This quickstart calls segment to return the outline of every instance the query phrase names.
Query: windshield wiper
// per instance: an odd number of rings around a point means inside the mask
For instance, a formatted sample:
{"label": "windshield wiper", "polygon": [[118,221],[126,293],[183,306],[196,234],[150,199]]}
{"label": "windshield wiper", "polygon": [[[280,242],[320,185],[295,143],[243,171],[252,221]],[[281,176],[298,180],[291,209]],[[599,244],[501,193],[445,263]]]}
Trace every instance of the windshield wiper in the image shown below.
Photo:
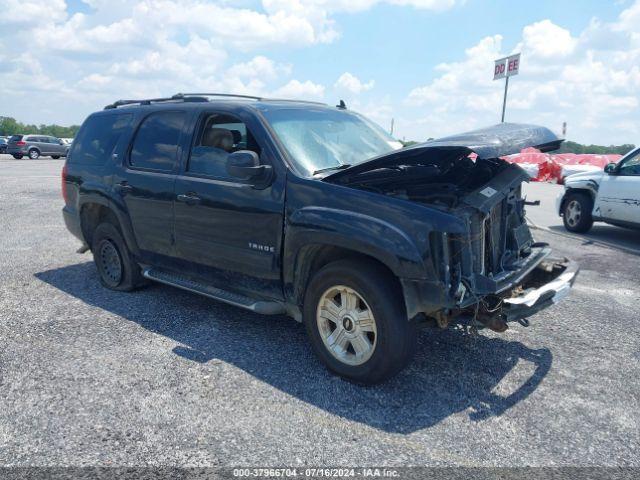
{"label": "windshield wiper", "polygon": [[315,175],[323,172],[335,170],[339,170],[351,167],[351,164],[341,164],[339,165],[333,166],[320,169],[313,172],[313,175]]}

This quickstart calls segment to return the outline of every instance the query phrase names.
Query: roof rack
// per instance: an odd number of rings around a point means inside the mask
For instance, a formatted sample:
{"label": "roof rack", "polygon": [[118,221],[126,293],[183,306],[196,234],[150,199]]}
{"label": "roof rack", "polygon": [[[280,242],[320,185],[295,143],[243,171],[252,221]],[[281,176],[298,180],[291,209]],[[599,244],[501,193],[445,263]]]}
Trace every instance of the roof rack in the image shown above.
{"label": "roof rack", "polygon": [[250,99],[258,101],[294,102],[314,104],[323,105],[327,105],[321,102],[291,99],[269,98],[256,96],[236,94],[216,93],[179,93],[173,96],[175,98],[190,98],[193,96],[199,96],[203,97],[208,96],[222,97]]}
{"label": "roof rack", "polygon": [[119,100],[115,102],[104,107],[105,110],[110,109],[114,109],[122,106],[133,105],[149,105],[153,103],[174,102],[174,103],[179,101],[186,102],[207,102],[207,98],[194,96],[185,97],[179,94],[171,97],[156,98],[150,99],[128,100]]}
{"label": "roof rack", "polygon": [[262,97],[246,95],[221,93],[178,93],[170,97],[154,98],[150,99],[126,100],[119,100],[104,107],[105,110],[110,109],[114,109],[122,106],[135,105],[151,105],[152,103],[175,102],[208,102],[208,97],[240,98],[260,101],[265,100],[281,102],[295,102],[322,105],[326,104],[319,102],[290,99],[267,99]]}
{"label": "roof rack", "polygon": [[210,96],[223,97],[238,98],[242,98],[256,100],[263,100],[262,97],[247,95],[236,94],[220,93],[178,93],[171,97],[176,99],[189,97],[189,98],[194,97],[206,97]]}

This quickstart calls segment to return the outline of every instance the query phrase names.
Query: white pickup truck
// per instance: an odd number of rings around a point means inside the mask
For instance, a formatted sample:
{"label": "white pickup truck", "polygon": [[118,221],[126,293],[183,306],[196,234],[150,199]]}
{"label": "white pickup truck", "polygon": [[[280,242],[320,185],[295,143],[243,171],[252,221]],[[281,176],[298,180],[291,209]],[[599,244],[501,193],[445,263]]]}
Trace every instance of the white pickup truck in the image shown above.
{"label": "white pickup truck", "polygon": [[580,173],[568,176],[565,180],[565,191],[558,197],[556,206],[558,214],[563,217],[564,226],[568,231],[583,233],[588,231],[592,226],[594,221],[600,221],[619,226],[633,228],[640,228],[640,148],[631,151],[617,163],[612,163],[606,166],[603,171]]}

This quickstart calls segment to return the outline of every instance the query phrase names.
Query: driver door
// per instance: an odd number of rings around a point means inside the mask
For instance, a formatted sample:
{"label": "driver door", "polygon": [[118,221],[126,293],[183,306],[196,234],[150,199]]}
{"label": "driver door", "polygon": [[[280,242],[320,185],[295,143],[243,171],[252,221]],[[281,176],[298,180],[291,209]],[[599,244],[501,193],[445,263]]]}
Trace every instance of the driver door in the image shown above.
{"label": "driver door", "polygon": [[603,219],[640,225],[640,149],[621,160],[615,173],[605,174],[600,185],[595,206],[595,210]]}
{"label": "driver door", "polygon": [[182,167],[175,184],[174,229],[177,262],[181,272],[221,288],[278,299],[283,297],[280,271],[284,209],[284,176],[276,174],[273,183],[265,188],[256,188],[247,181],[232,177],[226,170],[226,161],[229,154],[239,150],[250,150],[258,153],[261,164],[273,164],[274,153],[269,144],[253,133],[260,128],[251,118],[242,119],[237,114],[223,111],[205,111],[197,120],[188,160]]}

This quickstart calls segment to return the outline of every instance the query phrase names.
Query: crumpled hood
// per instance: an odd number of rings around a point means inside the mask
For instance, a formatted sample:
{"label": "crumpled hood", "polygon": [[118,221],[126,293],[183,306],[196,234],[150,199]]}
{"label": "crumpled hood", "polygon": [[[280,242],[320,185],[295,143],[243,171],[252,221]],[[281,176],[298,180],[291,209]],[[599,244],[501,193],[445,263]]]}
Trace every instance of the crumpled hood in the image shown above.
{"label": "crumpled hood", "polygon": [[481,158],[497,158],[516,153],[527,147],[535,147],[544,152],[557,149],[563,140],[546,127],[523,124],[502,123],[497,125],[481,129],[430,141],[382,155],[345,169],[333,173],[324,178],[329,181],[348,178],[357,174],[383,167],[406,164],[418,163],[425,153],[433,153],[437,151],[440,155],[462,156],[466,154],[475,153]]}

